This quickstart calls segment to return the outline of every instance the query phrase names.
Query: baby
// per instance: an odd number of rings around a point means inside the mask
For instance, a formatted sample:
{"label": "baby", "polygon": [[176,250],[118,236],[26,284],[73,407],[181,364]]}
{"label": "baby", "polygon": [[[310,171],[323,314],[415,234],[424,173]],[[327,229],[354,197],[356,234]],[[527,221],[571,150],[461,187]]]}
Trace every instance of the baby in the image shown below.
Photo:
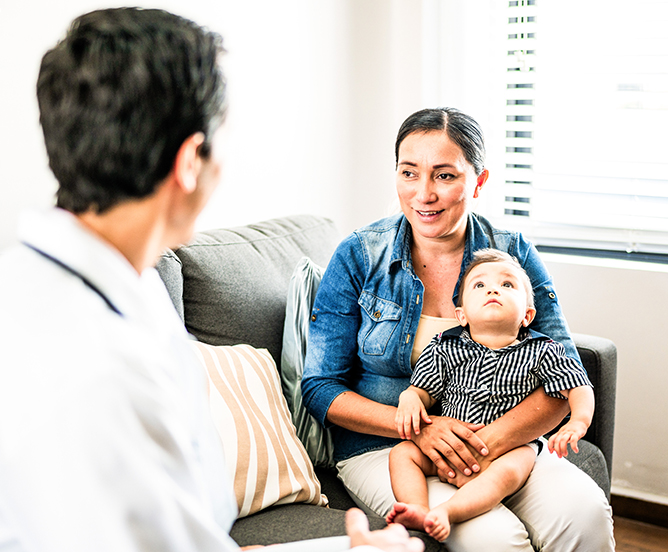
{"label": "baby", "polygon": [[488,249],[477,252],[464,274],[455,315],[461,326],[436,335],[417,360],[409,388],[400,395],[396,419],[398,433],[405,441],[395,446],[390,455],[390,477],[397,502],[386,518],[388,523],[400,523],[409,528],[423,530],[439,541],[447,539],[452,523],[462,522],[488,511],[523,486],[543,445],[539,440],[514,449],[496,459],[484,470],[458,489],[450,499],[430,510],[426,477],[437,475],[436,465],[410,440],[412,431],[418,435],[421,423],[432,423],[426,411],[440,400],[443,415],[466,422],[488,424],[515,406],[541,384],[549,395],[568,399],[571,412],[570,420],[548,440],[548,449],[561,457],[568,455],[568,444],[577,453],[577,441],[584,436],[591,422],[594,406],[594,394],[585,371],[579,363],[565,355],[563,346],[528,328],[535,315],[531,282],[519,263],[508,254],[497,250]]}

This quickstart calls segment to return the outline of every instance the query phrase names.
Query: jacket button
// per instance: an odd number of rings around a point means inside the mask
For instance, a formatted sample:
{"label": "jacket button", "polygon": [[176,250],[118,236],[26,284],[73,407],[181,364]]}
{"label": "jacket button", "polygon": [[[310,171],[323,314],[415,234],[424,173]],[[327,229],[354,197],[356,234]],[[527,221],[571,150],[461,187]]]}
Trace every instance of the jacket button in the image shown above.
{"label": "jacket button", "polygon": [[315,322],[317,317],[315,316],[317,315],[312,315],[311,317],[311,321],[314,322]]}
{"label": "jacket button", "polygon": [[381,315],[380,311],[376,311],[373,315],[376,319],[378,319],[382,316]]}
{"label": "jacket button", "polygon": [[555,299],[556,297],[557,296],[553,293],[549,293],[549,297],[552,299]]}

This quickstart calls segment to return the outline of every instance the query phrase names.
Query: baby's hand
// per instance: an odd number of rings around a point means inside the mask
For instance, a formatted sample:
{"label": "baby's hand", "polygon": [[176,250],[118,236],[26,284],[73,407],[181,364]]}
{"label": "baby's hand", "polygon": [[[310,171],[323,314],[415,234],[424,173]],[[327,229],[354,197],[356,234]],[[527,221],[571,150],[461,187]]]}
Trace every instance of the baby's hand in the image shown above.
{"label": "baby's hand", "polygon": [[397,431],[401,439],[410,439],[412,430],[417,436],[420,432],[421,421],[430,424],[431,420],[420,397],[412,389],[408,389],[400,394],[395,421]]}
{"label": "baby's hand", "polygon": [[568,444],[570,444],[572,449],[575,453],[579,452],[577,444],[579,439],[585,436],[587,429],[587,425],[583,422],[571,420],[566,424],[555,434],[551,436],[548,442],[548,448],[550,452],[555,452],[560,458],[568,456]]}

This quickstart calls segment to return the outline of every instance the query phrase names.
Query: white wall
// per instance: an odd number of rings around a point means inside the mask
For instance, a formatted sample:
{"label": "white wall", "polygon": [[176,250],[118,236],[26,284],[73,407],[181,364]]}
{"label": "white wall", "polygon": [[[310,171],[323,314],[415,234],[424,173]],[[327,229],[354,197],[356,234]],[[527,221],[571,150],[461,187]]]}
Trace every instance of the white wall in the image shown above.
{"label": "white wall", "polygon": [[[229,142],[224,184],[200,219],[198,229],[247,223],[292,213],[309,212],[329,216],[345,232],[385,214],[394,196],[393,141],[401,120],[421,106],[421,0],[286,0],[278,3],[272,0],[193,0],[188,3],[166,0],[142,3],[146,7],[158,6],[191,18],[223,34],[226,47],[225,65],[230,84]],[[3,81],[0,100],[0,164],[3,168],[0,209],[0,250],[15,241],[16,221],[22,208],[52,204],[55,187],[43,149],[34,90],[41,55],[62,36],[72,18],[89,10],[125,2],[90,0],[11,2],[4,0],[0,7],[0,71]]]}
{"label": "white wall", "polygon": [[[230,84],[229,146],[224,183],[200,220],[199,228],[236,225],[297,212],[317,213],[333,218],[343,233],[384,215],[394,197],[394,136],[405,116],[426,105],[447,104],[471,111],[486,129],[497,115],[484,101],[492,64],[485,56],[483,37],[494,36],[484,0],[259,0],[165,0],[155,4],[194,19],[222,33],[229,53],[225,62]],[[613,477],[616,492],[668,502],[668,446],[664,422],[668,417],[668,405],[661,395],[668,386],[668,358],[663,347],[664,312],[668,312],[667,273],[574,264],[560,260],[549,260],[572,330],[611,338],[619,348],[618,402]],[[27,2],[0,0],[0,125],[0,251],[15,241],[15,223],[21,208],[51,204],[55,186],[47,168],[38,122],[34,86],[41,56],[64,32],[71,18],[88,10],[122,2],[90,0],[34,0]],[[444,63],[445,58],[434,53],[441,47],[452,61],[463,51],[480,50],[481,64]],[[489,166],[498,166],[503,136],[487,135]],[[455,34],[464,16],[477,26],[470,32]],[[494,169],[485,193],[494,194],[497,173]],[[439,25],[437,15],[447,13],[448,26]]]}
{"label": "white wall", "polygon": [[556,255],[543,255],[554,279],[565,314],[572,331],[602,336],[612,340],[617,345],[618,363],[615,440],[613,456],[613,493],[649,501],[668,504],[668,450],[666,422],[668,415],[666,392],[668,388],[668,355],[666,351],[666,315],[668,311],[668,265],[657,265],[616,261],[596,260]]}

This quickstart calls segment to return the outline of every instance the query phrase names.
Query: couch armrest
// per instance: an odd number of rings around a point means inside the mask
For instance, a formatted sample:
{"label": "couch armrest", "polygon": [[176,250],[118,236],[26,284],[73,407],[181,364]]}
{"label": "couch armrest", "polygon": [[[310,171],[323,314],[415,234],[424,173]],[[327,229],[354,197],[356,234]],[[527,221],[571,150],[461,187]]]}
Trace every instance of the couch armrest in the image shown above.
{"label": "couch armrest", "polygon": [[605,457],[609,478],[611,474],[614,436],[616,389],[617,353],[615,344],[608,339],[600,337],[582,334],[573,334],[573,338],[585,368],[594,387],[595,399],[595,410],[593,420],[585,439],[598,447]]}

